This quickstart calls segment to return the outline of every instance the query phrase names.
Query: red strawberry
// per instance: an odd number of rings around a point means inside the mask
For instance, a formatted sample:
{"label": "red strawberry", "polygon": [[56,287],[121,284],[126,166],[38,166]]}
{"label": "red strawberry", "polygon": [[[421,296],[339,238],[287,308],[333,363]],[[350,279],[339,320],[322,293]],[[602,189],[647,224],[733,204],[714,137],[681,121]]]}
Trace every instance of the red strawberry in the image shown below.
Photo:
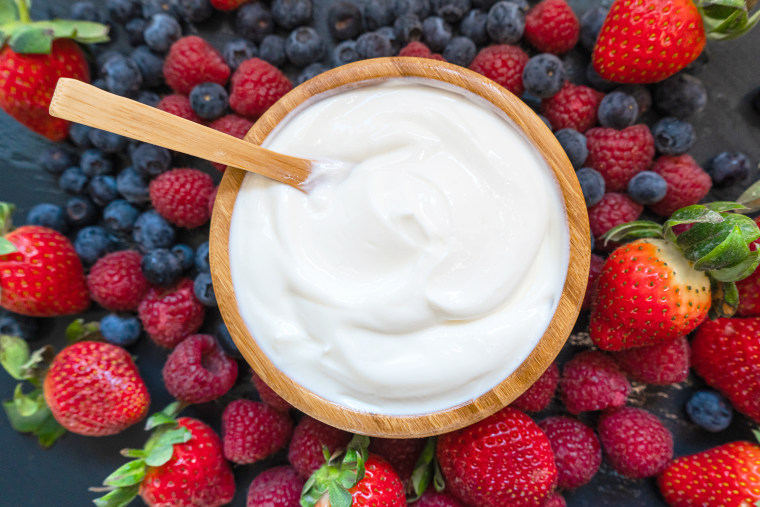
{"label": "red strawberry", "polygon": [[[737,289],[739,293],[739,305],[737,309],[737,315],[745,317],[749,317],[760,316],[760,270],[756,269],[749,277],[737,282]],[[750,250],[754,251],[760,249],[760,241],[755,241],[750,246]],[[760,225],[760,217],[755,217],[756,224]]]}
{"label": "red strawberry", "polygon": [[323,447],[327,448],[330,455],[348,444],[352,434],[325,424],[305,415],[295,427],[288,450],[288,459],[290,463],[302,477],[307,478],[324,463]]}
{"label": "red strawberry", "polygon": [[635,175],[651,166],[655,152],[654,139],[647,125],[635,125],[620,131],[610,128],[594,128],[586,132],[589,154],[586,161],[586,165],[600,172],[604,178],[607,192],[613,192],[625,191],[629,181]]}
{"label": "red strawberry", "polygon": [[291,434],[293,426],[291,419],[287,413],[280,412],[263,403],[242,399],[237,399],[226,406],[222,415],[222,434],[225,457],[234,463],[241,464],[249,464],[263,459],[278,451],[286,445]]}
{"label": "red strawberry", "polygon": [[365,473],[363,478],[349,490],[352,497],[352,507],[402,507],[406,505],[403,486],[396,472],[390,464],[382,458],[376,455],[370,454],[365,464]]}
{"label": "red strawberry", "polygon": [[559,369],[556,362],[550,365],[544,372],[522,395],[512,402],[510,406],[517,409],[529,412],[537,412],[546,409],[554,396],[559,380]]}
{"label": "red strawberry", "polygon": [[711,178],[696,162],[690,155],[685,154],[678,156],[660,156],[651,167],[651,171],[655,172],[664,178],[668,185],[667,193],[661,201],[649,206],[651,210],[660,215],[668,216],[680,208],[697,203],[710,191],[712,184]]}
{"label": "red strawberry", "polygon": [[278,466],[264,471],[257,475],[251,483],[248,490],[246,507],[290,507],[298,505],[304,481],[291,466]]}
{"label": "red strawberry", "polygon": [[653,345],[623,350],[612,354],[615,360],[633,379],[653,385],[665,385],[683,382],[687,379],[690,363],[691,350],[685,335],[675,339]]}
{"label": "red strawberry", "polygon": [[578,41],[580,34],[580,23],[572,9],[565,0],[543,0],[532,8],[525,17],[525,24],[524,37],[531,45],[541,52],[560,54],[570,51]]}
{"label": "red strawberry", "polygon": [[670,507],[690,507],[694,506],[711,507],[738,506],[754,506],[760,499],[760,446],[754,443],[739,441],[725,444],[693,455],[677,458],[671,462],[659,476],[657,480],[660,491]]}
{"label": "red strawberry", "polygon": [[524,91],[522,76],[525,66],[530,58],[520,47],[511,45],[494,45],[481,49],[469,65],[470,69],[494,81],[519,97]]}
{"label": "red strawberry", "polygon": [[507,407],[488,418],[465,428],[439,437],[437,453],[438,462],[445,477],[448,490],[465,504],[483,507],[530,506],[539,507],[553,489],[557,479],[557,472],[552,451],[547,437],[530,417],[516,409]]}
{"label": "red strawberry", "polygon": [[568,81],[558,93],[551,97],[542,101],[541,112],[549,121],[552,127],[556,131],[567,128],[571,128],[584,133],[596,124],[599,105],[605,94],[585,86],[572,84]]}
{"label": "red strawberry", "polygon": [[697,331],[692,342],[692,360],[695,371],[710,385],[725,394],[737,410],[747,415],[760,424],[760,318],[747,318],[745,319],[719,319],[705,322]]}

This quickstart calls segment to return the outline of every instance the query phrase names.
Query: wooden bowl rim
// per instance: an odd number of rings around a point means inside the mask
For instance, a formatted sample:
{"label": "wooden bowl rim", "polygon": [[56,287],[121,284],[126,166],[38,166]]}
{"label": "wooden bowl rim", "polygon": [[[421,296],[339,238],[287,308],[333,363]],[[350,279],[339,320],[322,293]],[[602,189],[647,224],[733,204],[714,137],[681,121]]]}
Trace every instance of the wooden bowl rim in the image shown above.
{"label": "wooden bowl rim", "polygon": [[509,404],[533,384],[550,365],[565,343],[576,321],[585,292],[590,256],[590,234],[585,202],[574,170],[554,135],[528,106],[500,85],[468,69],[443,62],[423,58],[391,57],[360,61],[327,71],[295,88],[276,103],[256,122],[245,137],[245,141],[260,144],[286,116],[307,100],[320,94],[367,81],[392,78],[424,78],[455,85],[483,98],[505,113],[533,144],[555,174],[563,196],[569,232],[569,260],[565,284],[553,318],[537,345],[519,367],[500,383],[484,394],[465,403],[440,411],[417,415],[392,415],[363,412],[325,399],[293,381],[277,368],[257,344],[242,319],[232,285],[229,258],[229,233],[234,203],[246,172],[232,167],[227,168],[217,194],[210,228],[210,262],[215,290],[221,313],[231,335],[242,355],[260,377],[276,392],[297,409],[323,422],[347,431],[381,437],[412,438],[429,436],[452,431],[479,421]]}

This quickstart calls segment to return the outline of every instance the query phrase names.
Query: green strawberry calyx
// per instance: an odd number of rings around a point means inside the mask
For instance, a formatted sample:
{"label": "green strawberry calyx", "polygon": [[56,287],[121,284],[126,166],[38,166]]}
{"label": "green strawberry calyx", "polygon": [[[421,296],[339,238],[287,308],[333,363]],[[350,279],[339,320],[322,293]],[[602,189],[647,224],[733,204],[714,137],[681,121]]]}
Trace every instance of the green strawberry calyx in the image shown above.
{"label": "green strawberry calyx", "polygon": [[[604,241],[621,242],[644,238],[662,238],[676,246],[686,260],[690,261],[694,270],[706,272],[712,282],[713,303],[710,311],[712,317],[731,317],[738,306],[738,292],[735,283],[751,275],[760,263],[760,250],[751,251],[749,245],[760,237],[760,230],[754,220],[738,212],[747,212],[748,208],[739,202],[720,202],[688,206],[678,210],[663,224],[650,221],[634,221],[613,228],[605,234]],[[676,233],[674,228],[690,224],[689,229]]]}
{"label": "green strawberry calyx", "polygon": [[435,456],[437,443],[437,437],[433,436],[428,438],[422,451],[416,462],[409,482],[407,494],[407,502],[410,503],[417,501],[424,493],[432,481],[434,489],[438,492],[445,490],[445,484],[443,476]]}
{"label": "green strawberry calyx", "polygon": [[746,33],[760,21],[760,11],[750,14],[759,0],[700,0],[695,3],[702,16],[706,34],[708,38],[716,40],[727,40],[736,38]]}
{"label": "green strawberry calyx", "polygon": [[109,27],[102,24],[88,21],[56,19],[52,20],[32,21],[29,13],[30,5],[30,0],[0,0],[0,46],[7,44],[15,53],[30,54],[49,54],[52,49],[52,44],[55,39],[67,38],[86,44],[104,42],[108,40]]}
{"label": "green strawberry calyx", "polygon": [[302,507],[314,507],[324,495],[328,495],[330,506],[335,507],[350,507],[352,503],[352,495],[348,490],[364,478],[365,470],[365,464],[369,456],[369,437],[361,435],[354,435],[344,452],[340,451],[331,456],[327,448],[323,448],[326,463],[311,475],[303,487],[300,503]]}
{"label": "green strawberry calyx", "polygon": [[16,246],[10,241],[3,236],[12,229],[12,214],[16,208],[12,203],[0,202],[0,255],[4,255],[15,252],[17,251]]}
{"label": "green strawberry calyx", "polygon": [[95,505],[99,507],[122,507],[127,505],[138,495],[140,486],[146,474],[149,467],[159,467],[168,462],[172,457],[175,444],[187,443],[193,436],[187,428],[178,427],[176,417],[186,405],[179,402],[174,402],[159,412],[152,415],[147,419],[145,429],[153,432],[142,449],[122,449],[121,454],[126,457],[135,458],[120,467],[106,478],[103,482],[104,487],[94,487],[89,490],[106,494],[94,500]]}

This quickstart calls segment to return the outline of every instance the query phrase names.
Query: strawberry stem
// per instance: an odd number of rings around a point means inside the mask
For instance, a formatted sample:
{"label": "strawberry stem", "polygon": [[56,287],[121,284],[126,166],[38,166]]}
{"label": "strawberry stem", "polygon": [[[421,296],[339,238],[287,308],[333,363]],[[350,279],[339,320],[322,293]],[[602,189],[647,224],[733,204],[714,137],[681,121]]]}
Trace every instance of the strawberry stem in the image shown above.
{"label": "strawberry stem", "polygon": [[29,5],[27,4],[27,0],[17,0],[15,1],[19,15],[19,20],[23,23],[27,23],[31,22],[31,19],[29,11]]}

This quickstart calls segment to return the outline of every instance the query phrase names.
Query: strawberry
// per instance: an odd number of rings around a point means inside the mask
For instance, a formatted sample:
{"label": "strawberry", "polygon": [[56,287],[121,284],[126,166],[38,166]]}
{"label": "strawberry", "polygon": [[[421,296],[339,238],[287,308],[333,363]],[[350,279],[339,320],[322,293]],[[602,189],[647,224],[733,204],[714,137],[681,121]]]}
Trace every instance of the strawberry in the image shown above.
{"label": "strawberry", "polygon": [[[668,341],[693,331],[707,316],[710,309],[714,315],[731,316],[737,305],[736,281],[748,277],[760,261],[760,255],[746,246],[760,236],[757,224],[746,216],[727,211],[743,207],[735,203],[718,202],[705,205],[694,205],[676,211],[664,225],[646,221],[633,222],[616,227],[605,236],[606,240],[619,241],[628,238],[643,238],[617,248],[605,262],[592,303],[590,322],[590,336],[597,346],[605,350],[620,350]],[[687,231],[676,234],[672,227],[683,224],[695,224]]]}
{"label": "strawberry", "polygon": [[712,507],[735,506],[754,506],[760,499],[760,448],[757,444],[745,441],[738,441],[725,444],[696,454],[677,458],[671,462],[659,476],[657,480],[660,491],[670,507],[689,507],[693,506]]}
{"label": "strawberry", "polygon": [[[737,311],[737,315],[745,317],[749,317],[760,316],[760,270],[756,270],[753,274],[743,280],[737,282],[737,288],[739,295],[739,305]],[[760,241],[756,241],[750,245],[750,250],[760,250]],[[760,216],[755,218],[755,222],[760,226]]]}
{"label": "strawberry", "polygon": [[704,48],[707,38],[724,39],[736,37],[749,30],[758,21],[747,16],[755,1],[721,2],[711,2],[706,5],[692,0],[649,0],[645,1],[615,0],[601,28],[593,50],[592,61],[595,68],[602,77],[612,81],[626,83],[651,83],[660,81],[675,74],[697,58]]}
{"label": "strawberry", "polygon": [[[67,238],[57,231],[42,226],[23,226],[0,237],[0,306],[13,312],[29,316],[44,317],[67,315],[82,312],[90,306],[90,299],[82,264],[71,243]],[[14,207],[6,203],[0,203],[0,234],[10,229],[10,215]]]}
{"label": "strawberry", "polygon": [[107,40],[108,26],[90,22],[62,20],[31,22],[28,10],[28,3],[24,0],[16,0],[7,3],[3,15],[10,15],[10,19],[3,18],[3,28],[0,40],[0,66],[0,108],[31,130],[54,141],[62,141],[68,134],[69,122],[49,116],[48,109],[58,78],[67,77],[89,82],[90,78],[88,65],[83,52],[75,41],[86,43],[102,42]]}

